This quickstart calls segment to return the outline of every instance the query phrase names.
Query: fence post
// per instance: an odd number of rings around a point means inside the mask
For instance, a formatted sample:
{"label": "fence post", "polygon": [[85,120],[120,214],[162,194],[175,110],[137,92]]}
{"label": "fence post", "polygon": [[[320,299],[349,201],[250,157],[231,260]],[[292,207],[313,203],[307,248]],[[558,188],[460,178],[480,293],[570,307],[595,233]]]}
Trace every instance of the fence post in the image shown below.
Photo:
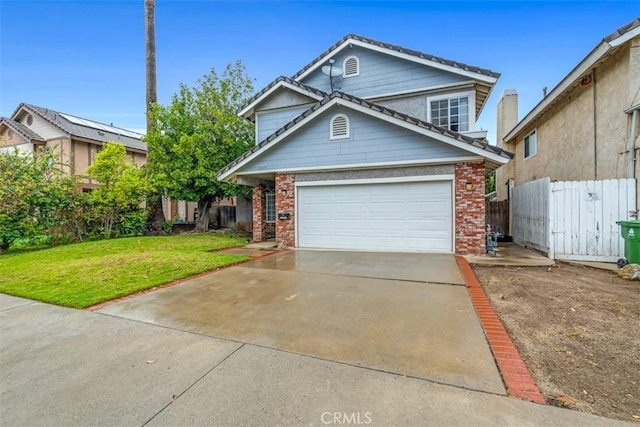
{"label": "fence post", "polygon": [[555,182],[551,182],[548,188],[549,193],[548,214],[548,227],[549,245],[548,258],[551,260],[555,260],[555,240],[554,229],[556,228],[555,219],[555,205],[554,194]]}

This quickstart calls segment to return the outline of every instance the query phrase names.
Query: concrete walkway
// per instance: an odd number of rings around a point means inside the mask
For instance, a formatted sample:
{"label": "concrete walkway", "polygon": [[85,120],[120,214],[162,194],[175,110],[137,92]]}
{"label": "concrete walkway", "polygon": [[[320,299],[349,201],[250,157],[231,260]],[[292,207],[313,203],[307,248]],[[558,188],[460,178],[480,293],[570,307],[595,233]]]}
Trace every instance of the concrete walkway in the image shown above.
{"label": "concrete walkway", "polygon": [[525,267],[540,266],[550,266],[554,265],[554,261],[535,251],[521,246],[515,243],[510,242],[506,243],[499,243],[495,256],[484,255],[478,256],[465,256],[465,259],[471,264],[503,266],[521,266]]}
{"label": "concrete walkway", "polygon": [[0,425],[84,426],[89,425],[239,425],[306,425],[355,424],[381,425],[532,426],[613,426],[630,424],[553,407],[534,404],[498,395],[437,384],[432,382],[258,346],[220,339],[96,313],[68,309],[0,295]]}

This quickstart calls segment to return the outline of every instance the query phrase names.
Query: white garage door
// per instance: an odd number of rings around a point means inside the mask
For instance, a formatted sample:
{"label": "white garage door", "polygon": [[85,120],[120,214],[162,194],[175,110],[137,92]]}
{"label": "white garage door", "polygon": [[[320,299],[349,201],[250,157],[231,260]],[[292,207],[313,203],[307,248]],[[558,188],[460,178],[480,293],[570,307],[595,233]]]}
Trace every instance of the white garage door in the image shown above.
{"label": "white garage door", "polygon": [[452,252],[452,181],[431,181],[424,182],[314,186],[299,186],[297,195],[298,247],[375,250]]}

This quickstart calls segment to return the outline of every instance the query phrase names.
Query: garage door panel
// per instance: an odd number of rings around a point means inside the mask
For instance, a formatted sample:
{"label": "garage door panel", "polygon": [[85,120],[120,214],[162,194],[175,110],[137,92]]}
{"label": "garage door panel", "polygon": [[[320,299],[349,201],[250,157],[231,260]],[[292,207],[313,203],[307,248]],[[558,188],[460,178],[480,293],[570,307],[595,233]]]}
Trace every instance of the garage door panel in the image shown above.
{"label": "garage door panel", "polygon": [[319,186],[299,187],[297,196],[298,246],[303,247],[375,250],[426,251],[452,252],[452,210],[451,181],[424,182]]}

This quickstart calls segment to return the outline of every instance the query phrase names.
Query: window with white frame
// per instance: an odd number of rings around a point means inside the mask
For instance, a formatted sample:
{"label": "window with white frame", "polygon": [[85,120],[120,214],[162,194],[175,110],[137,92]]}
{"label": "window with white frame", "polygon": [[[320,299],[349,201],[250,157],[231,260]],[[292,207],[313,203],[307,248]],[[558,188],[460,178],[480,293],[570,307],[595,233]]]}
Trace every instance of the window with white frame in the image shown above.
{"label": "window with white frame", "polygon": [[266,222],[271,223],[275,222],[276,218],[275,194],[276,193],[270,191],[265,193],[265,218]]}
{"label": "window with white frame", "polygon": [[431,123],[433,124],[457,132],[465,132],[469,130],[469,96],[457,97],[435,100],[430,101]]}
{"label": "window with white frame", "polygon": [[534,130],[524,138],[524,158],[526,159],[535,156],[537,153],[537,134],[536,130]]}
{"label": "window with white frame", "polygon": [[342,139],[349,138],[350,134],[349,124],[349,120],[347,116],[343,114],[338,114],[333,116],[330,122],[330,139]]}
{"label": "window with white frame", "polygon": [[343,78],[354,77],[359,75],[359,61],[358,57],[354,56],[348,56],[343,62]]}

